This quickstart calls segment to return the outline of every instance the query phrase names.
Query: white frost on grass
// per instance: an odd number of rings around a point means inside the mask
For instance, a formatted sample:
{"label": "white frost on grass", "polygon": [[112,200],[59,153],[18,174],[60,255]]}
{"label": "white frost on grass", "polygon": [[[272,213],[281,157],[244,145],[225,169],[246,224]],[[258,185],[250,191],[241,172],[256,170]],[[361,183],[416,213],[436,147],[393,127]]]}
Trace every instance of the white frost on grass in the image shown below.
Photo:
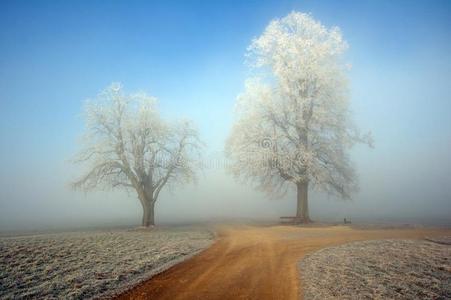
{"label": "white frost on grass", "polygon": [[381,240],[375,241],[356,242],[334,247],[326,248],[305,257],[300,264],[301,277],[304,294],[304,299],[451,299],[451,246],[439,244],[427,241],[411,240]]}
{"label": "white frost on grass", "polygon": [[190,255],[210,245],[213,239],[213,234],[206,229],[182,228],[166,228],[147,231],[127,231],[123,230],[67,233],[50,234],[16,237],[0,237],[0,299],[25,298],[68,299],[82,299],[97,297],[110,294],[147,278],[156,271],[167,265]]}

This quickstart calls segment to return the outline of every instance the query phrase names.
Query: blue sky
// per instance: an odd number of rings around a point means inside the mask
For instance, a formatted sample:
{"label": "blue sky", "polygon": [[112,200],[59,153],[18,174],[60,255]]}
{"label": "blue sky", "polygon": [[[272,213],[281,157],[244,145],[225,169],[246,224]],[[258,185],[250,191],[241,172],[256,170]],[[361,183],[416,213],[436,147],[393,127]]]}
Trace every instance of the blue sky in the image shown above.
{"label": "blue sky", "polygon": [[[186,116],[196,121],[203,138],[209,146],[208,151],[221,151],[232,121],[235,97],[242,89],[248,70],[244,62],[245,51],[252,38],[260,34],[271,19],[284,16],[293,10],[307,12],[327,26],[339,26],[350,46],[346,57],[353,67],[349,74],[353,107],[357,122],[363,130],[373,130],[377,148],[368,156],[368,149],[356,149],[354,155],[361,173],[401,176],[405,173],[428,174],[429,189],[440,190],[436,201],[450,211],[451,190],[445,186],[451,178],[449,152],[451,148],[451,59],[451,2],[446,1],[151,1],[0,1],[0,146],[1,179],[0,210],[15,211],[10,203],[22,200],[15,190],[46,177],[61,177],[71,167],[66,163],[77,150],[77,140],[83,132],[83,121],[80,116],[83,100],[94,96],[113,81],[121,81],[127,91],[143,90],[159,98],[162,113],[169,118]],[[409,186],[421,179],[406,178],[404,185]]]}

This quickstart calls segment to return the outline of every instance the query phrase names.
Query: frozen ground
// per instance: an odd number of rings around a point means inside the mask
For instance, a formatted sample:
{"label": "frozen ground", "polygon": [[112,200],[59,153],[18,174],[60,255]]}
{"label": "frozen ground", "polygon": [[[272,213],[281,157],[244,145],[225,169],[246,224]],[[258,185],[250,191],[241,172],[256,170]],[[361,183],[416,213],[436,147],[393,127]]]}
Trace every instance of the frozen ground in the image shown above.
{"label": "frozen ground", "polygon": [[374,241],[355,242],[335,247],[325,248],[305,257],[300,264],[303,291],[305,299],[451,299],[451,246],[422,240],[380,240]]}
{"label": "frozen ground", "polygon": [[130,231],[122,230],[64,233],[11,237],[0,237],[0,299],[22,298],[73,299],[97,297],[121,290],[148,277],[154,273],[208,246],[213,241],[213,235],[210,231],[200,228],[168,228],[140,231]]}

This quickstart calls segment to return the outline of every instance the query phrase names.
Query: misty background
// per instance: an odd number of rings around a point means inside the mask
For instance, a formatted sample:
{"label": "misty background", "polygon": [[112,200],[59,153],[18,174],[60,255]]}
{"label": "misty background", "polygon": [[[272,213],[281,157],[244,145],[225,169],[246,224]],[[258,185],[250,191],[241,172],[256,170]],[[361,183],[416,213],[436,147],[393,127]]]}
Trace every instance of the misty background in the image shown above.
{"label": "misty background", "polygon": [[134,191],[109,190],[86,193],[70,190],[69,183],[80,175],[80,167],[70,163],[77,150],[85,126],[81,114],[84,100],[94,97],[114,80],[122,82],[126,92],[144,91],[158,98],[161,115],[170,119],[185,117],[194,120],[206,145],[204,152],[205,171],[199,175],[197,184],[164,191],[156,205],[156,222],[162,224],[236,218],[259,218],[276,220],[280,216],[294,214],[296,202],[294,192],[281,199],[271,199],[247,186],[237,183],[224,169],[223,147],[233,120],[233,111],[236,97],[242,90],[249,71],[245,63],[245,52],[252,39],[261,34],[270,20],[284,16],[293,10],[309,12],[325,26],[339,26],[350,47],[345,57],[352,66],[349,75],[352,107],[357,125],[364,131],[372,130],[376,148],[355,147],[351,154],[360,181],[360,190],[351,201],[344,201],[311,191],[310,204],[312,220],[342,221],[345,216],[354,221],[419,223],[438,225],[451,224],[451,59],[451,3],[447,1],[414,2],[408,1],[339,1],[239,1],[209,2],[201,1],[121,2],[87,1],[67,2],[25,1],[1,1],[0,9],[0,230],[11,230],[139,224],[142,211]]}

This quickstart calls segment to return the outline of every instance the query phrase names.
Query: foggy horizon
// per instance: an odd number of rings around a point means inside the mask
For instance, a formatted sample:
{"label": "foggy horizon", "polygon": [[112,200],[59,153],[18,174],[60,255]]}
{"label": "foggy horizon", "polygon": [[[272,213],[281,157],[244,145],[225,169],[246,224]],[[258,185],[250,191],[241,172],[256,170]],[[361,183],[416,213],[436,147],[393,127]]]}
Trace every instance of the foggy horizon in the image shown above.
{"label": "foggy horizon", "polygon": [[195,183],[164,190],[156,204],[156,224],[173,224],[223,221],[236,219],[278,221],[280,216],[292,215],[296,206],[295,189],[278,199],[255,190],[251,185],[238,182],[225,169],[224,145],[232,127],[237,96],[244,91],[244,83],[250,72],[245,56],[248,45],[263,32],[270,21],[296,11],[308,13],[327,27],[338,26],[349,46],[344,58],[352,67],[348,73],[350,100],[354,120],[361,132],[371,131],[375,142],[374,150],[357,144],[349,154],[357,174],[360,188],[349,202],[310,189],[310,216],[315,221],[342,222],[344,217],[356,222],[387,222],[447,226],[451,226],[451,103],[450,99],[451,51],[451,5],[445,1],[426,3],[396,2],[352,3],[281,1],[252,2],[245,6],[238,2],[223,3],[179,2],[176,7],[163,3],[110,3],[95,1],[88,11],[81,3],[7,2],[0,3],[0,135],[2,139],[0,154],[0,231],[61,229],[134,225],[140,224],[142,210],[135,191],[111,190],[86,193],[71,189],[70,185],[85,169],[71,162],[78,151],[85,126],[82,116],[85,100],[92,99],[113,82],[122,82],[126,93],[145,92],[157,98],[161,117],[170,121],[187,117],[194,122],[205,145],[201,161],[206,165]]}

